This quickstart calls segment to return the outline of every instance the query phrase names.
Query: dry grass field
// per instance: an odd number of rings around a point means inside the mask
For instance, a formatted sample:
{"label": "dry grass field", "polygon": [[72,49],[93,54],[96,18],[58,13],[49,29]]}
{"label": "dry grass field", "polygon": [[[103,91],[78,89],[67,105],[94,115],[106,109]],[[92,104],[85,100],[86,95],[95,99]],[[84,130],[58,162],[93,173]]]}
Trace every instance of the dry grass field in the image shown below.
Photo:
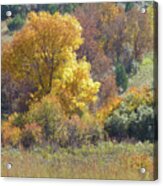
{"label": "dry grass field", "polygon": [[[31,177],[62,178],[99,179],[117,179],[140,180],[153,180],[154,178],[153,172],[154,166],[152,157],[153,153],[153,145],[148,143],[126,144],[123,143],[117,144],[110,142],[108,143],[104,143],[97,147],[92,146],[88,147],[84,146],[80,149],[61,149],[55,153],[50,153],[48,149],[36,149],[32,151],[22,151],[14,149],[2,149],[2,176],[17,177]],[[7,170],[6,166],[9,161],[12,165],[12,169]],[[143,174],[140,173],[141,166],[145,168],[146,172]]]}

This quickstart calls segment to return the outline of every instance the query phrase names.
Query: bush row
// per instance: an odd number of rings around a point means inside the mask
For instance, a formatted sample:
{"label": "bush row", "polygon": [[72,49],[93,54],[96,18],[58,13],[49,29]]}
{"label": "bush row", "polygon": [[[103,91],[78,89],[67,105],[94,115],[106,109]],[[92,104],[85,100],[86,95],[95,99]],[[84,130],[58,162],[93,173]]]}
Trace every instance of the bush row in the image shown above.
{"label": "bush row", "polygon": [[152,91],[148,88],[146,87],[141,88],[143,89],[132,88],[128,91],[120,104],[118,109],[114,110],[111,115],[108,116],[105,122],[104,128],[112,139],[113,137],[119,141],[129,138],[134,138],[135,140],[139,140],[143,141],[147,140],[154,141],[156,137],[154,132],[156,127],[157,127],[156,115],[157,113],[155,112],[153,95]]}
{"label": "bush row", "polygon": [[58,149],[60,147],[80,147],[83,145],[93,144],[95,145],[99,142],[109,137],[118,141],[129,139],[139,140],[143,141],[148,140],[152,142],[155,140],[155,133],[154,133],[156,125],[155,116],[155,110],[153,106],[154,102],[152,91],[147,86],[140,89],[136,88],[132,88],[125,93],[122,97],[117,97],[113,99],[109,100],[109,102],[97,111],[96,115],[92,114],[88,109],[79,114],[81,115],[73,114],[69,115],[65,114],[60,103],[56,97],[51,95],[46,96],[36,103],[32,104],[28,112],[23,114],[13,113],[8,119],[8,121],[4,122],[2,126],[2,144],[16,146],[21,145],[25,148],[29,148],[35,145],[46,145],[48,144],[52,146],[54,150]]}
{"label": "bush row", "polygon": [[58,147],[66,147],[70,146],[75,147],[79,147],[84,144],[97,144],[98,141],[102,139],[102,128],[97,122],[92,114],[88,111],[81,115],[74,114],[70,116],[66,116],[60,104],[56,98],[50,96],[46,96],[39,102],[32,105],[29,111],[25,114],[16,114],[18,113],[13,114],[9,117],[8,121],[3,123],[2,128],[2,143],[5,145],[9,144],[14,146],[23,145],[24,148],[30,148],[35,144],[39,145],[48,144],[54,146],[54,150]]}

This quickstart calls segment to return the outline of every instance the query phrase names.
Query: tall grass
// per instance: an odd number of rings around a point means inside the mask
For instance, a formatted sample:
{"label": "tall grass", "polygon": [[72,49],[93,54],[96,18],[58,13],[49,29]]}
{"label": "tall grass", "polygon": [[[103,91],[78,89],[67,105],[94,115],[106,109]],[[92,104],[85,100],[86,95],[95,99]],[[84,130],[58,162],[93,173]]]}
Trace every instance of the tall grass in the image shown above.
{"label": "tall grass", "polygon": [[[103,143],[97,147],[91,146],[84,146],[80,149],[61,149],[55,153],[51,153],[48,149],[35,149],[31,151],[18,150],[9,148],[2,149],[2,176],[19,177],[33,177],[40,178],[38,177],[49,178],[71,178],[94,179],[116,179],[139,180],[154,180],[153,171],[153,145],[148,143],[142,144],[143,143],[133,144],[126,144],[124,143],[116,144],[109,142],[111,143]],[[140,174],[140,168],[143,167],[147,170],[145,174]],[[12,165],[11,170],[7,170],[6,166],[9,161]]]}

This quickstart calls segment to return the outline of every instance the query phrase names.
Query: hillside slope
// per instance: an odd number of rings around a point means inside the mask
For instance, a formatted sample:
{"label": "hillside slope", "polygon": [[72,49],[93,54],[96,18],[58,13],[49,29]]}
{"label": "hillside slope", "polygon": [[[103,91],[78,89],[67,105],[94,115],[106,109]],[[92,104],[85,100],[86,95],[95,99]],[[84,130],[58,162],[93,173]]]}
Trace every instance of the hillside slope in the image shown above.
{"label": "hillside slope", "polygon": [[149,57],[145,57],[141,65],[139,65],[139,68],[137,74],[131,77],[129,81],[129,87],[133,86],[140,87],[144,85],[149,85],[151,87],[153,86],[154,74],[154,69],[153,60],[151,56],[147,56]]}

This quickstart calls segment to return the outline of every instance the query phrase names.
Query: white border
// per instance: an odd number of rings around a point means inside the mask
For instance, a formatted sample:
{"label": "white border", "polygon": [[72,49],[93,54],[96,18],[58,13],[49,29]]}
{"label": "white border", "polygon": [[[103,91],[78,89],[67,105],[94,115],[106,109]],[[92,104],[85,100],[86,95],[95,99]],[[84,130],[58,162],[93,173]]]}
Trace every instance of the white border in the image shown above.
{"label": "white border", "polygon": [[[0,185],[2,186],[6,185],[7,186],[13,185],[11,186],[28,186],[26,185],[36,186],[36,184],[39,184],[39,186],[47,185],[47,186],[51,185],[60,186],[74,186],[78,185],[79,186],[83,185],[87,186],[94,185],[94,186],[101,185],[99,186],[113,185],[115,186],[120,185],[122,186],[131,185],[133,186],[138,184],[141,185],[158,185],[162,186],[163,184],[163,163],[162,159],[163,155],[163,133],[163,114],[161,113],[163,110],[163,86],[161,86],[161,81],[163,81],[163,52],[161,51],[163,47],[163,20],[162,22],[163,16],[163,0],[156,0],[159,4],[159,114],[159,158],[159,180],[158,180],[154,182],[134,181],[112,181],[90,180],[70,180],[62,179],[64,180],[58,179],[41,179],[43,178],[38,179],[16,178],[0,178]],[[96,0],[98,1],[92,0],[58,0],[60,1],[54,0],[42,0],[44,1],[38,0],[1,0],[0,4],[32,4],[34,3],[39,4],[58,3],[75,2],[73,3],[80,2],[102,2],[106,1],[109,2],[113,2],[113,0]],[[116,2],[121,2],[132,1],[134,0],[116,0]]]}
{"label": "white border", "polygon": [[[42,0],[44,1],[38,0],[32,0],[34,1],[28,0],[1,0],[0,4],[3,4],[1,5],[6,4],[46,4],[50,3],[48,4],[59,3],[79,3],[94,2],[135,2],[135,1],[139,2],[143,2],[143,0],[58,0],[60,1],[56,0]],[[151,0],[146,0],[149,1],[153,1]],[[161,0],[156,1],[158,2]]]}

